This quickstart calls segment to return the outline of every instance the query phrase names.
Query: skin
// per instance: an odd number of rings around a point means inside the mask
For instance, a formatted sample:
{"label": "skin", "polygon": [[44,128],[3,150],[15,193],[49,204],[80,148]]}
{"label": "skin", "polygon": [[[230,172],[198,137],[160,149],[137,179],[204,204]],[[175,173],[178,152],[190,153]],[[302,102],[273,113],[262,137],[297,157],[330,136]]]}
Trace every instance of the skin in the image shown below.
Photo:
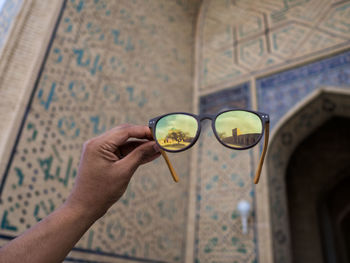
{"label": "skin", "polygon": [[[159,149],[153,140],[149,127],[124,124],[84,143],[77,176],[74,187],[66,202],[58,209],[18,237],[0,249],[0,261],[9,263],[16,262],[28,263],[53,262],[62,262],[66,256],[83,235],[91,226],[94,222],[104,215],[113,204],[118,201],[125,191],[134,173],[139,166],[155,159],[160,156]],[[127,141],[131,138],[143,139],[136,141]]]}

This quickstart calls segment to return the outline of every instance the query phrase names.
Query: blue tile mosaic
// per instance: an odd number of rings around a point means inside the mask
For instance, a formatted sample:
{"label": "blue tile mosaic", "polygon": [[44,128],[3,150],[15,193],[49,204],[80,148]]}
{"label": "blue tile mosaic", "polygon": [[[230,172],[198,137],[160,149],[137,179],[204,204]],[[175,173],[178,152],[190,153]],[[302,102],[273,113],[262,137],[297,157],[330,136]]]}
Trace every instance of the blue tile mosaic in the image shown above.
{"label": "blue tile mosaic", "polygon": [[271,127],[275,127],[278,121],[291,109],[298,103],[300,102],[312,92],[324,86],[329,86],[343,88],[350,88],[350,51],[348,51],[343,53],[295,68],[259,79],[256,82],[258,101],[258,110],[270,114]]}
{"label": "blue tile mosaic", "polygon": [[249,90],[250,84],[247,82],[237,86],[222,90],[200,97],[200,113],[211,113],[213,114],[217,112],[221,109],[228,107],[245,108],[250,109],[251,105],[249,94],[250,94]]}

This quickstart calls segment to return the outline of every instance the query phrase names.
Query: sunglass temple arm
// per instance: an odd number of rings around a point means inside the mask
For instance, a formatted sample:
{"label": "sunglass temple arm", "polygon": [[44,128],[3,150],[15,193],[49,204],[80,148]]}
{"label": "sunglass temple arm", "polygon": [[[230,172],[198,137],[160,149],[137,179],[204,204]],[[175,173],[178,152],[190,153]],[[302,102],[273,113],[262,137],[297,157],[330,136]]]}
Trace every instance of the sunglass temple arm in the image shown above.
{"label": "sunglass temple arm", "polygon": [[161,150],[160,151],[167,164],[172,176],[174,181],[177,182],[179,181],[179,179],[169,159],[165,151]]}
{"label": "sunglass temple arm", "polygon": [[[165,151],[161,149],[160,150],[161,154],[163,157],[171,173],[172,177],[175,182],[178,182],[179,180],[179,179],[170,161],[170,160],[167,155]],[[150,128],[151,130],[152,135],[153,133],[152,128]]]}
{"label": "sunglass temple arm", "polygon": [[269,122],[266,122],[265,125],[265,133],[264,144],[262,153],[257,170],[255,175],[254,182],[256,185],[259,181],[259,180],[261,173],[262,168],[267,149],[269,137]]}

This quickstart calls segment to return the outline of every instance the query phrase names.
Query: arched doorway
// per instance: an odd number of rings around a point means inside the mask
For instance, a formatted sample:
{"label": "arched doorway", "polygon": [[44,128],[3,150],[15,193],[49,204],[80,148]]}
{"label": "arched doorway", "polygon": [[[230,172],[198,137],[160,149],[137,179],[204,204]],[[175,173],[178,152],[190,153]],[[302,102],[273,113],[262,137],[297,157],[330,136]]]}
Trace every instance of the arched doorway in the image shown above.
{"label": "arched doorway", "polygon": [[[287,114],[284,117],[276,126],[271,136],[270,145],[268,152],[266,161],[265,174],[266,180],[262,182],[262,186],[258,192],[258,200],[262,200],[259,205],[258,216],[259,224],[264,225],[259,230],[259,241],[265,240],[259,243],[260,258],[272,258],[267,262],[293,262],[292,241],[290,231],[290,220],[288,208],[288,204],[286,178],[286,173],[290,158],[295,150],[301,142],[325,123],[332,118],[338,116],[350,118],[350,92],[344,89],[326,88],[322,88],[313,93]],[[265,249],[261,249],[263,243],[271,245]],[[272,256],[268,256],[270,252]]]}
{"label": "arched doorway", "polygon": [[345,221],[347,208],[350,204],[350,196],[345,187],[346,181],[350,181],[349,161],[350,153],[350,118],[338,117],[333,117],[302,141],[293,153],[288,164],[286,175],[287,194],[293,262],[336,262],[343,263],[347,262],[346,239],[343,231],[349,228],[349,221]]}

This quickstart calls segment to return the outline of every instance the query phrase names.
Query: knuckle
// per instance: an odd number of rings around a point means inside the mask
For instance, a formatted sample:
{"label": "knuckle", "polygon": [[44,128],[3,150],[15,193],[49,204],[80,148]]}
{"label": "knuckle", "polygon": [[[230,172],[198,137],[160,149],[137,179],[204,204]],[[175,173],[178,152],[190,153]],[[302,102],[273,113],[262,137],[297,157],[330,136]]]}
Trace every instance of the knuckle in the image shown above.
{"label": "knuckle", "polygon": [[141,147],[143,148],[139,149],[138,154],[138,161],[139,163],[143,163],[146,160],[149,155],[147,149],[145,147]]}
{"label": "knuckle", "polygon": [[133,125],[126,123],[122,123],[124,124],[121,124],[117,127],[122,128],[127,128]]}
{"label": "knuckle", "polygon": [[84,141],[83,148],[86,150],[90,150],[95,148],[97,143],[96,144],[96,139],[94,138],[89,140],[85,142]]}

